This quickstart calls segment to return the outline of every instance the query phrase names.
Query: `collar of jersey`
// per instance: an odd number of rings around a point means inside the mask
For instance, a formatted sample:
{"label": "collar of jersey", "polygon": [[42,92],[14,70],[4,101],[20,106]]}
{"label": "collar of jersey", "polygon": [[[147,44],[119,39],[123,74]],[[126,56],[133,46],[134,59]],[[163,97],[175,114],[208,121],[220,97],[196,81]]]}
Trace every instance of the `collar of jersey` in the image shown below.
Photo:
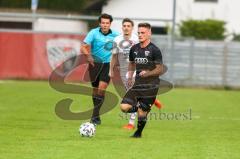
{"label": "collar of jersey", "polygon": [[107,35],[112,33],[112,30],[110,28],[107,34],[106,32],[106,34],[101,31],[101,28],[99,28],[99,32],[103,34],[104,36],[108,36]]}

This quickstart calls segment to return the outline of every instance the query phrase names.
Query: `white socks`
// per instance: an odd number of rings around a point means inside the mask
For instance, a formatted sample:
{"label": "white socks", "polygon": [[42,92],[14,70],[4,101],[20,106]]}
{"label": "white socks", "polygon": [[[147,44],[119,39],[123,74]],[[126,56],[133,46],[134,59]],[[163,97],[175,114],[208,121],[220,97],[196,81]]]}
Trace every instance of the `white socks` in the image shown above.
{"label": "white socks", "polygon": [[137,113],[135,112],[136,113],[131,113],[130,115],[129,124],[134,125],[135,124],[135,120]]}

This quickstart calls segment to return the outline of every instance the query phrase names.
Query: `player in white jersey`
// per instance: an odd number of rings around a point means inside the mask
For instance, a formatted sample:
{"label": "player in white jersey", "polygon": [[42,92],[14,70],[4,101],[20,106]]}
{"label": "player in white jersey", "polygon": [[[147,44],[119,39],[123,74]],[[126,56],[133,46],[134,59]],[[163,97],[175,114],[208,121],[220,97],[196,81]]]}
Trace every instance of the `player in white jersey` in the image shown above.
{"label": "player in white jersey", "polygon": [[[139,43],[138,37],[136,34],[132,33],[133,31],[134,24],[132,20],[128,18],[124,18],[122,22],[122,31],[123,33],[115,38],[114,41],[116,45],[112,51],[112,58],[110,64],[110,77],[113,77],[114,75],[114,69],[113,69],[117,64],[120,70],[120,75],[121,79],[125,85],[126,90],[130,89],[129,88],[129,86],[127,86],[128,70],[129,56],[130,48],[134,45],[138,43]],[[132,113],[130,116],[129,123],[122,128],[129,129],[134,129],[134,125],[136,116],[136,113]],[[155,103],[156,107],[161,108],[161,104],[160,101],[156,100]]]}

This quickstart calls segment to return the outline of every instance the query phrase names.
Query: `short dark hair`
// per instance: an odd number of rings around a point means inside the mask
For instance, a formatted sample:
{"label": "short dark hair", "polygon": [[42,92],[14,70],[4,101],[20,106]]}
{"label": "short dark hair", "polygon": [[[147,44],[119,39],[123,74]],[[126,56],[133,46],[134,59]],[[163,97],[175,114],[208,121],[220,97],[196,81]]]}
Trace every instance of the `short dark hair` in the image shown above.
{"label": "short dark hair", "polygon": [[130,19],[128,18],[124,18],[122,22],[123,25],[126,21],[127,22],[131,23],[132,26],[134,26],[134,22]]}
{"label": "short dark hair", "polygon": [[150,29],[151,29],[151,25],[148,23],[140,23],[139,22],[138,27],[144,27]]}
{"label": "short dark hair", "polygon": [[100,23],[102,18],[105,19],[109,19],[111,23],[113,20],[113,19],[111,15],[104,13],[100,15],[98,19],[99,23]]}

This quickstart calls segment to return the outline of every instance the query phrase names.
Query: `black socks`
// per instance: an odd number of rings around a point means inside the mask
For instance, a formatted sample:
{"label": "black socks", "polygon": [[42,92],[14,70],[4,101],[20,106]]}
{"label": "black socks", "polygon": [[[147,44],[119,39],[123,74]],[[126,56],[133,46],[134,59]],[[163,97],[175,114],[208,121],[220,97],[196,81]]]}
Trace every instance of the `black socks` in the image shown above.
{"label": "black socks", "polygon": [[104,96],[98,95],[93,95],[92,98],[94,106],[92,117],[93,118],[99,118],[99,115],[100,109],[104,101]]}
{"label": "black socks", "polygon": [[141,117],[138,117],[138,122],[137,129],[132,137],[139,138],[141,137],[142,133],[143,130],[145,126],[147,121],[147,117],[145,116]]}

